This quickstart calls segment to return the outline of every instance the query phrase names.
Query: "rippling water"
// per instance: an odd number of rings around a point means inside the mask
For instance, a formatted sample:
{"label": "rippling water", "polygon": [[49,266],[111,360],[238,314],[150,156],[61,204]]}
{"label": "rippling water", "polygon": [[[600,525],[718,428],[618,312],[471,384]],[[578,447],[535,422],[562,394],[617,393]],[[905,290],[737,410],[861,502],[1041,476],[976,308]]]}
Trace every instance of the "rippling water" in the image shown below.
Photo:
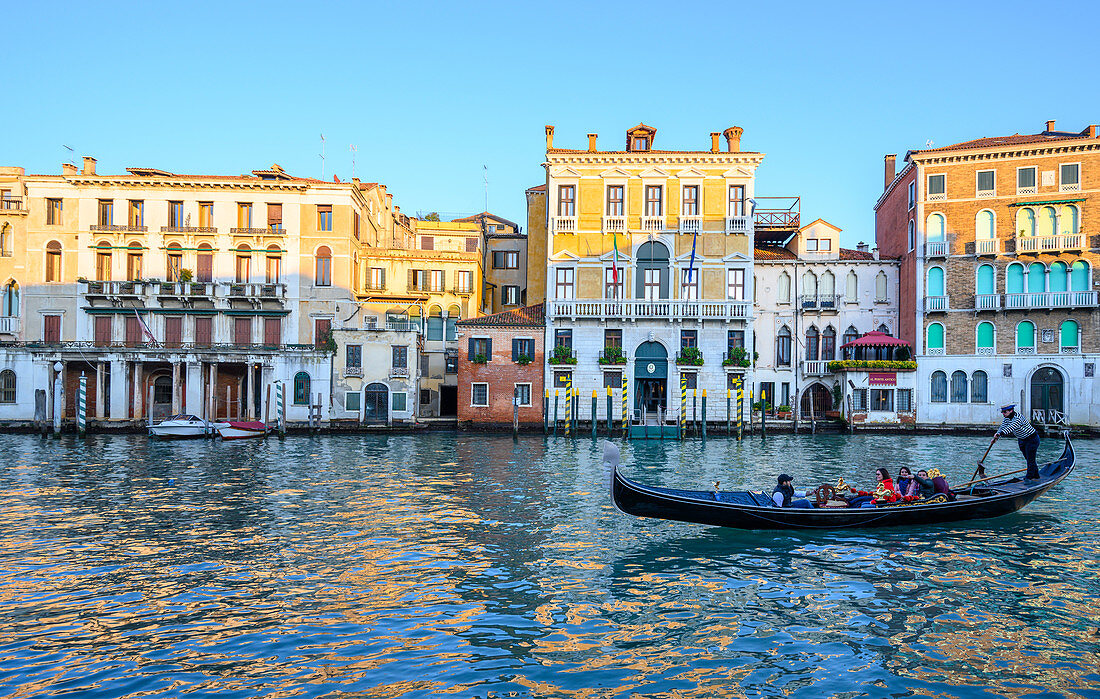
{"label": "rippling water", "polygon": [[[0,672],[0,693],[12,696],[295,696],[777,696],[1100,696],[1100,581],[1098,442],[1079,441],[1076,474],[1021,514],[961,525],[830,533],[756,533],[634,518],[617,513],[608,501],[599,445],[591,440],[440,435],[300,437],[262,443],[160,443],[137,437],[43,440],[29,436],[0,436]],[[943,465],[959,482],[989,442],[965,437],[776,435],[765,440],[631,443],[623,447],[630,475],[641,481],[687,487],[770,488],[778,471],[790,471],[804,487],[838,477],[870,485],[873,465]],[[1019,466],[1019,450],[1002,440],[989,460],[991,474]],[[1045,440],[1039,457],[1056,457],[1059,445]]]}

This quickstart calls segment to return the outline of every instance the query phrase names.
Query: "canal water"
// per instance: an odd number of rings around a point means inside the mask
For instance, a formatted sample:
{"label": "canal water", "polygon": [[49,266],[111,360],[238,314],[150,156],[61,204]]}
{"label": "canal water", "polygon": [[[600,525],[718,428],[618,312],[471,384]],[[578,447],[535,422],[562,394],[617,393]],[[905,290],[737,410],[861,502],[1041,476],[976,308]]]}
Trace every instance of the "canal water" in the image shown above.
{"label": "canal water", "polygon": [[[128,436],[48,439],[0,435],[0,695],[31,697],[89,696],[384,697],[870,696],[1100,696],[1099,442],[1077,442],[1079,468],[1071,478],[1020,514],[980,522],[856,532],[748,532],[634,518],[615,512],[608,499],[598,442],[582,439],[436,434],[297,437],[260,443],[166,443]],[[988,441],[981,437],[780,435],[759,439],[624,444],[625,468],[638,480],[677,486],[770,489],[778,471],[793,473],[798,487],[837,479],[870,486],[875,465],[940,466],[958,483],[968,477]],[[1014,440],[1001,440],[988,461],[992,474],[1021,464]],[[1051,439],[1039,451],[1045,461],[1061,452]]]}

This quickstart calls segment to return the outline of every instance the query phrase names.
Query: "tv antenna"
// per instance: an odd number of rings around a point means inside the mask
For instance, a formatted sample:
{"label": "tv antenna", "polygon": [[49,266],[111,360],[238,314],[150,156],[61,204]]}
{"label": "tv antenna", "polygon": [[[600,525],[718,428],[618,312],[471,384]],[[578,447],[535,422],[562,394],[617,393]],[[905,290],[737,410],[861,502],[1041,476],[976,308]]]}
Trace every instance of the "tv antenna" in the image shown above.
{"label": "tv antenna", "polygon": [[927,140],[926,141],[926,147],[931,147],[934,145],[934,141],[930,139],[929,139]]}
{"label": "tv antenna", "polygon": [[356,159],[358,147],[354,144],[351,144],[349,147],[351,154],[351,165],[352,179],[354,179],[356,175]]}
{"label": "tv antenna", "polygon": [[73,148],[68,145],[62,144],[65,149],[69,152],[70,157],[69,162],[75,166],[75,152]]}
{"label": "tv antenna", "polygon": [[322,132],[320,135],[321,147],[320,160],[321,158],[321,180],[325,180],[325,138]]}
{"label": "tv antenna", "polygon": [[487,212],[488,210],[487,199],[488,201],[488,172],[487,165],[483,165],[483,170],[485,206],[483,210]]}

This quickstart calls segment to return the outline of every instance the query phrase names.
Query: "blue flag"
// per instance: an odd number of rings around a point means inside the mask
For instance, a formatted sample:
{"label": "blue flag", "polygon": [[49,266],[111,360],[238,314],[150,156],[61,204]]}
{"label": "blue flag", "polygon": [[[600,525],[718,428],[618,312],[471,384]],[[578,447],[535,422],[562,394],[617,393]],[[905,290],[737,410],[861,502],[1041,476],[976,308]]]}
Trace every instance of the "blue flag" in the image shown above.
{"label": "blue flag", "polygon": [[687,281],[688,285],[692,282],[696,252],[696,246],[698,231],[693,234],[693,241],[688,273]]}

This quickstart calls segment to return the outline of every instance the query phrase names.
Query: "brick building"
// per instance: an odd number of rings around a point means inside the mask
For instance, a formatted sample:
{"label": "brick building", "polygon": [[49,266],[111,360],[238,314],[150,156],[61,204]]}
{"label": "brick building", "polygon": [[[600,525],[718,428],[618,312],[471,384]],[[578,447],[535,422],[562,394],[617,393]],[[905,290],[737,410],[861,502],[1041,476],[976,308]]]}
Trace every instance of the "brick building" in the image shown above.
{"label": "brick building", "polygon": [[1004,401],[1018,402],[1034,422],[1100,425],[1100,386],[1093,381],[1095,362],[1100,353],[1100,309],[1094,271],[1100,260],[1100,196],[1100,139],[1094,124],[1079,132],[1057,130],[1051,120],[1040,133],[979,139],[907,153],[901,173],[894,173],[894,156],[886,156],[885,191],[875,206],[877,243],[883,255],[901,257],[900,336],[913,344],[918,360],[918,421],[924,424],[989,424],[998,419],[997,406]]}
{"label": "brick building", "polygon": [[456,327],[463,347],[458,358],[458,418],[460,424],[497,425],[511,424],[513,419],[513,398],[518,400],[518,418],[520,423],[531,425],[543,422],[544,331],[545,327],[544,305],[540,303],[491,315],[459,321]]}

